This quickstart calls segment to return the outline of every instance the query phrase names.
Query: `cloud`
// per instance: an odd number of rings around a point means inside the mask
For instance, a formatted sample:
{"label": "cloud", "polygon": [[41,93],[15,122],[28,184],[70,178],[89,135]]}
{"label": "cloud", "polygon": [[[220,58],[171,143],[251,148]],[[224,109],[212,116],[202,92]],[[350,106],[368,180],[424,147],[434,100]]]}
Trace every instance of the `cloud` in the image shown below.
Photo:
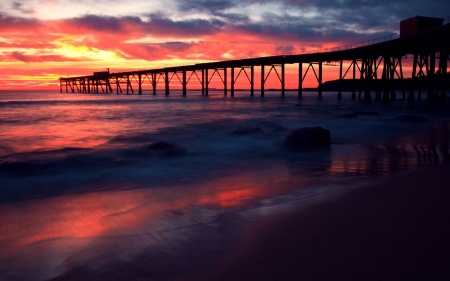
{"label": "cloud", "polygon": [[214,19],[208,20],[204,19],[174,20],[169,18],[164,15],[158,14],[151,14],[150,17],[150,21],[144,25],[145,27],[144,31],[149,32],[153,34],[160,34],[175,35],[183,37],[200,36],[210,35],[220,31],[227,24],[219,19]]}
{"label": "cloud", "polygon": [[192,11],[192,10],[197,11],[204,11],[208,12],[213,13],[213,14],[235,6],[240,2],[233,0],[182,0],[184,1],[179,1],[179,4],[178,9]]}
{"label": "cloud", "polygon": [[35,29],[40,27],[41,25],[41,21],[37,19],[33,18],[27,18],[11,16],[5,13],[0,11],[0,30],[5,31],[3,30],[8,30],[15,29],[24,30],[32,28]]}
{"label": "cloud", "polygon": [[6,53],[6,60],[19,61],[26,63],[47,62],[73,62],[80,61],[80,59],[77,59],[69,58],[59,55],[29,55],[24,52],[14,51],[15,52]]}
{"label": "cloud", "polygon": [[283,54],[287,54],[292,53],[295,49],[296,48],[292,45],[284,45],[280,46],[276,46],[275,49],[277,53]]}
{"label": "cloud", "polygon": [[179,52],[188,50],[193,44],[192,43],[180,42],[164,42],[166,43],[157,44],[161,47],[169,50],[175,52]]}
{"label": "cloud", "polygon": [[34,10],[25,6],[23,3],[16,1],[12,3],[12,9],[13,9],[20,12],[21,13],[26,14],[30,14],[34,13]]}
{"label": "cloud", "polygon": [[86,15],[84,16],[60,21],[59,28],[65,28],[73,31],[77,30],[80,32],[105,32],[113,34],[136,35],[144,36],[145,35],[154,35],[177,36],[184,37],[209,35],[219,31],[226,23],[218,19],[212,19],[208,20],[204,19],[174,20],[162,14],[151,14],[145,16],[150,19],[144,22],[140,17],[130,16],[117,17],[111,16]]}
{"label": "cloud", "polygon": [[142,24],[141,18],[135,17],[118,17],[108,16],[88,15],[67,20],[66,23],[75,27],[83,29],[99,31],[106,32],[118,33],[126,31],[126,24],[138,25]]}
{"label": "cloud", "polygon": [[[86,62],[87,66],[92,65],[91,53],[97,62],[125,64],[130,60],[150,62],[168,60],[203,60],[299,52],[319,48],[326,48],[364,41],[397,32],[399,28],[399,21],[417,15],[440,17],[450,16],[450,2],[446,0],[431,0],[427,1],[411,0],[277,0],[168,0],[163,2],[154,0],[109,1],[105,0],[56,1],[42,0],[6,0],[0,4],[0,62],[28,62],[28,67],[59,62]],[[52,14],[59,11],[57,20]]]}

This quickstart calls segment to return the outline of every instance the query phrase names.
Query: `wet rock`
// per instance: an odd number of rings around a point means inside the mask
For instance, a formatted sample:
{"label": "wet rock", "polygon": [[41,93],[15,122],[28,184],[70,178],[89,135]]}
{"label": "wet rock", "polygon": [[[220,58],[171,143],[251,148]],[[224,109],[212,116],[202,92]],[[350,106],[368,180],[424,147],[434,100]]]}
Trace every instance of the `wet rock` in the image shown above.
{"label": "wet rock", "polygon": [[258,127],[262,128],[263,131],[267,133],[275,133],[284,132],[285,130],[286,129],[282,126],[272,122],[268,121],[263,121],[258,124]]}
{"label": "wet rock", "polygon": [[187,154],[187,150],[186,149],[169,143],[164,141],[160,141],[162,142],[157,142],[152,144],[148,146],[148,149],[156,152],[160,155],[167,157],[170,157],[183,156]]}
{"label": "wet rock", "polygon": [[232,134],[239,135],[249,135],[264,134],[264,131],[259,127],[240,127],[237,129],[232,131]]}
{"label": "wet rock", "polygon": [[396,117],[396,120],[404,122],[414,123],[427,122],[428,122],[428,119],[425,118],[417,115],[406,115],[402,116]]}
{"label": "wet rock", "polygon": [[287,136],[284,144],[287,148],[293,151],[305,151],[312,150],[329,147],[331,139],[330,131],[321,127],[307,127],[305,128],[300,128],[290,132]]}

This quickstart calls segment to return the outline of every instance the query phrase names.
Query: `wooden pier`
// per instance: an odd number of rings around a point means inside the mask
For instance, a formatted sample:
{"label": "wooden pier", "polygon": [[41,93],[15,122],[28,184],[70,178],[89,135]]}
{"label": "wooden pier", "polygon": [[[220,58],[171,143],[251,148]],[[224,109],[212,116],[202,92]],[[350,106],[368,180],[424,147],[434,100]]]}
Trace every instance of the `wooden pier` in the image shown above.
{"label": "wooden pier", "polygon": [[[303,83],[308,73],[313,73],[318,83],[318,95],[322,97],[323,73],[323,66],[329,64],[339,67],[339,75],[336,79],[341,82],[345,79],[352,79],[352,98],[356,98],[357,93],[365,99],[370,100],[374,92],[377,99],[396,99],[393,80],[404,81],[409,78],[411,83],[403,83],[402,96],[413,102],[416,88],[420,99],[421,91],[426,91],[428,100],[445,99],[448,88],[450,55],[450,29],[449,18],[442,19],[415,17],[401,22],[400,35],[392,35],[356,44],[310,53],[290,55],[283,55],[203,63],[191,65],[114,73],[106,72],[95,72],[92,76],[60,77],[60,91],[86,93],[114,92],[118,93],[143,93],[144,86],[149,84],[154,95],[160,82],[164,82],[164,93],[170,95],[170,82],[177,81],[181,83],[182,93],[186,97],[189,83],[197,83],[196,89],[201,87],[202,95],[208,96],[212,78],[217,75],[223,86],[223,94],[234,96],[236,80],[242,75],[247,78],[251,96],[255,95],[255,68],[259,68],[260,80],[259,91],[262,98],[265,94],[267,80],[271,74],[276,76],[281,86],[281,95],[284,96],[286,91],[285,66],[289,64],[298,64],[298,97],[302,97]],[[404,77],[402,61],[407,55],[413,57],[412,76]],[[342,98],[342,83],[339,84],[338,98]]]}

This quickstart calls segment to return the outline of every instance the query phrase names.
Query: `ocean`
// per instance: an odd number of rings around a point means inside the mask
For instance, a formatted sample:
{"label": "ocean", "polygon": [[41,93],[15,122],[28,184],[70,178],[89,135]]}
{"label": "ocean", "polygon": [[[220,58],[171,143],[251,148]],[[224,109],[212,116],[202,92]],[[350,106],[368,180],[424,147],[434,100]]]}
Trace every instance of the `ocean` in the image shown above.
{"label": "ocean", "polygon": [[[212,91],[208,97],[201,96],[201,92],[191,90],[184,98],[180,92],[134,95],[61,93],[57,91],[0,91],[0,280],[183,280],[214,268],[238,247],[248,226],[267,217],[312,204],[328,196],[336,196],[349,188],[379,181],[390,175],[431,167],[447,165],[450,161],[449,151],[450,113],[448,104],[429,105],[425,99],[410,105],[403,99],[387,101],[351,99],[351,93],[344,93],[342,101],[336,98],[337,93],[325,93],[321,99],[313,92],[305,94],[300,100],[293,91],[282,98],[279,92],[271,91],[263,98],[238,91],[234,97],[224,97],[221,91]],[[318,126],[330,130],[331,142],[329,149],[295,152],[288,150],[283,144],[289,131],[299,128]],[[150,149],[151,144],[167,142],[177,147],[173,154]],[[232,132],[240,127],[262,128],[262,132],[242,135]]]}

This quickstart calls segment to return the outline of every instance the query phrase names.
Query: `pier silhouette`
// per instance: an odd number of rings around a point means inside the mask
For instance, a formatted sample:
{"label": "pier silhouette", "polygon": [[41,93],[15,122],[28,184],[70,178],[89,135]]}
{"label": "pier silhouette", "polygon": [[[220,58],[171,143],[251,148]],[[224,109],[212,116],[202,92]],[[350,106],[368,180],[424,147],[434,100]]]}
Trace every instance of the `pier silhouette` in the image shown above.
{"label": "pier silhouette", "polygon": [[[247,78],[251,96],[255,95],[255,68],[259,66],[260,84],[259,90],[262,98],[265,93],[267,80],[271,74],[275,74],[281,85],[281,95],[285,96],[286,89],[285,66],[291,64],[298,64],[298,97],[303,95],[303,84],[307,74],[312,72],[318,84],[317,91],[320,98],[323,91],[323,65],[333,65],[339,67],[337,98],[342,98],[344,80],[351,80],[352,98],[355,99],[358,92],[360,97],[370,101],[374,92],[376,99],[396,99],[395,89],[400,85],[402,96],[412,103],[417,89],[417,97],[421,98],[422,91],[426,91],[428,101],[445,100],[448,87],[448,65],[450,61],[450,17],[443,19],[416,16],[400,22],[400,33],[350,45],[300,54],[281,55],[228,60],[154,69],[109,73],[110,71],[96,72],[92,75],[60,78],[60,91],[72,92],[87,93],[113,92],[120,93],[134,93],[134,86],[140,95],[148,82],[155,96],[160,81],[164,82],[165,95],[170,95],[170,82],[174,80],[182,84],[182,95],[186,96],[188,83],[198,81],[201,87],[202,95],[208,96],[212,78],[217,75],[223,85],[224,96],[236,94],[235,84],[241,74]],[[402,61],[408,56],[413,56],[412,77],[404,77]]]}

